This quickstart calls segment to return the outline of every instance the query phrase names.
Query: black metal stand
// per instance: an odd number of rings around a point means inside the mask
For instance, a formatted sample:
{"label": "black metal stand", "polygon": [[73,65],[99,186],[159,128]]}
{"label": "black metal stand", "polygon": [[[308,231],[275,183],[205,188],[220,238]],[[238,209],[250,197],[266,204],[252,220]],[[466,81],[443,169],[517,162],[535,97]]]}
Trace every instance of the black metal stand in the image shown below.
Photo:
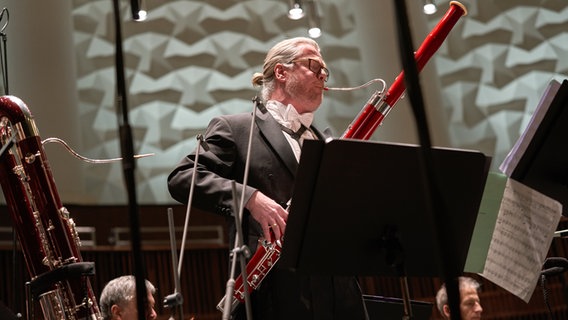
{"label": "black metal stand", "polygon": [[[168,215],[170,238],[171,246],[172,262],[174,275],[175,289],[174,293],[169,295],[164,298],[164,307],[171,309],[172,313],[170,320],[174,319],[176,309],[179,309],[180,320],[183,320],[183,310],[182,306],[183,302],[183,297],[181,293],[181,285],[180,281],[184,255],[185,251],[185,244],[186,244],[194,192],[195,186],[195,175],[193,175],[190,184],[185,217],[179,260],[176,253],[177,247],[175,239],[175,231],[173,219],[173,213],[172,208],[168,209]],[[193,168],[194,172],[197,172],[197,164],[198,166],[201,147],[206,151],[210,150],[202,135],[198,134],[196,138],[198,142],[196,147],[194,164]]]}
{"label": "black metal stand", "polygon": [[[448,230],[446,219],[448,212],[441,193],[439,183],[432,158],[428,124],[416,64],[407,14],[406,1],[394,0],[395,11],[398,23],[399,47],[405,76],[404,77],[408,94],[414,114],[421,146],[421,160],[420,164],[423,169],[421,178],[426,187],[424,191],[431,201],[424,211],[431,217],[434,227],[443,230]],[[439,248],[444,257],[443,272],[443,278],[446,284],[449,305],[452,319],[460,320],[459,295],[459,288],[457,278],[462,272],[446,261],[453,261],[455,250],[451,248],[453,244],[449,241],[451,237],[445,232],[437,231],[436,234]]]}
{"label": "black metal stand", "polygon": [[170,240],[172,263],[175,287],[174,293],[171,294],[165,297],[163,303],[165,308],[171,309],[171,315],[169,320],[175,320],[176,310],[177,310],[179,316],[179,320],[183,320],[183,296],[181,292],[181,288],[180,275],[178,272],[178,267],[181,266],[181,262],[178,260],[177,251],[177,246],[175,238],[175,227],[173,215],[173,210],[169,207],[167,212],[168,216],[168,220]]}
{"label": "black metal stand", "polygon": [[[117,91],[116,93],[117,105],[117,117],[119,129],[124,178],[128,197],[129,218],[131,237],[131,244],[134,262],[134,272],[136,284],[137,310],[144,310],[147,302],[147,292],[145,283],[146,275],[142,259],[140,230],[139,223],[139,210],[137,201],[135,177],[135,165],[133,147],[133,140],[131,128],[129,124],[128,116],[127,93],[124,72],[121,26],[119,0],[113,0],[115,31],[115,35],[116,53],[115,51]],[[138,312],[138,316],[139,320],[144,320],[144,312]]]}
{"label": "black metal stand", "polygon": [[[236,192],[236,188],[235,181],[232,181],[233,200],[234,198],[233,208],[236,230],[237,232],[233,249],[231,253],[232,257],[229,278],[227,282],[223,308],[223,320],[229,320],[233,303],[233,298],[236,270],[237,259],[240,263],[241,275],[243,281],[245,305],[246,311],[246,316],[248,320],[252,320],[252,311],[249,292],[249,286],[247,280],[246,259],[250,257],[250,251],[248,247],[244,245],[244,236],[241,225],[244,207],[244,187],[240,197],[240,201],[237,202],[238,196]],[[253,107],[250,127],[249,142],[247,148],[247,152],[243,184],[245,187],[248,183],[248,175],[250,163],[250,156],[252,144],[252,136],[254,129],[257,108],[262,106],[260,99],[256,97],[253,98]]]}
{"label": "black metal stand", "polygon": [[404,249],[401,244],[396,226],[391,226],[387,225],[381,237],[381,243],[380,247],[386,252],[385,257],[385,264],[391,266],[399,278],[402,293],[403,311],[402,320],[408,320],[413,319],[410,294],[404,263],[405,259]]}
{"label": "black metal stand", "polygon": [[[311,140],[304,142],[287,223],[286,237],[279,262],[280,268],[291,268],[301,273],[319,275],[384,276],[400,276],[403,283],[406,276],[440,277],[444,264],[450,264],[453,270],[463,270],[475,224],[488,172],[489,158],[479,152],[444,148],[432,148],[432,154],[449,213],[443,228],[435,225],[430,216],[423,212],[430,202],[420,178],[423,168],[418,165],[421,155],[419,146],[351,140],[334,140],[327,142]],[[438,246],[438,232],[453,236],[450,240],[457,251],[448,257]]]}
{"label": "black metal stand", "polygon": [[[9,84],[7,54],[7,35],[5,31],[9,23],[9,12],[7,8],[2,8],[0,15],[0,23],[3,23],[0,27],[0,36],[2,40],[0,55],[0,67],[2,71],[2,84],[4,88],[4,95],[9,95]],[[17,294],[18,290],[17,285],[18,281],[15,280],[19,278],[19,261],[16,256],[17,254],[18,239],[15,231],[13,231],[13,245],[12,264],[14,267],[12,276],[13,280],[13,288],[12,288],[15,298],[14,307],[19,307],[21,303],[19,294]],[[16,137],[14,134],[6,145],[4,145],[0,151],[0,157],[13,146]],[[21,319],[21,312],[16,315]]]}
{"label": "black metal stand", "polygon": [[230,274],[226,286],[226,292],[224,297],[223,314],[222,320],[226,320],[230,319],[233,302],[233,298],[236,272],[236,263],[239,262],[244,289],[246,314],[248,320],[252,320],[252,312],[247,278],[248,278],[246,267],[246,261],[251,255],[249,248],[243,243],[244,235],[242,231],[241,219],[242,215],[240,213],[239,206],[236,202],[237,196],[235,182],[232,181],[233,198],[235,199],[234,208],[236,213],[234,217],[237,233],[233,250],[231,252],[231,261]]}

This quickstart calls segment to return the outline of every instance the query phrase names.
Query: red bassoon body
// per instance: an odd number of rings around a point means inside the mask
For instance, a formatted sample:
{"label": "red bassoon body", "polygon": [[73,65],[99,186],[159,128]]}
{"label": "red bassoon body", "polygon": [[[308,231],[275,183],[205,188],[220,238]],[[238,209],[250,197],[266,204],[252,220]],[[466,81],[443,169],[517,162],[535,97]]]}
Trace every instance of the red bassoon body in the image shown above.
{"label": "red bassoon body", "polygon": [[[258,288],[263,280],[274,266],[279,259],[282,248],[279,241],[272,242],[261,240],[256,251],[247,264],[246,268],[248,291],[249,293]],[[238,305],[245,302],[245,284],[242,275],[239,275],[235,280],[233,298],[231,302],[231,312],[235,310]],[[225,301],[225,296],[218,304],[216,308],[220,311],[224,311]]]}
{"label": "red bassoon body", "polygon": [[[375,92],[352,123],[348,127],[341,137],[343,139],[351,139],[368,140],[390,111],[399,100],[406,89],[404,81],[404,72],[401,72],[384,95]],[[451,1],[449,9],[423,42],[415,53],[416,69],[420,72],[433,55],[437,51],[459,19],[468,13],[465,6],[457,1]],[[259,247],[247,265],[247,280],[249,293],[260,286],[262,281],[280,257],[281,246],[277,245],[264,244]],[[244,284],[240,275],[235,281],[236,287],[233,297],[232,309],[235,309],[239,302],[244,302]],[[218,305],[218,309],[222,310],[224,298]]]}
{"label": "red bassoon body", "polygon": [[93,263],[83,261],[79,250],[80,242],[74,223],[66,208],[62,206],[46,155],[36,126],[30,111],[23,101],[13,96],[1,96],[0,101],[0,182],[7,205],[25,260],[30,280],[26,288],[28,299],[28,319],[32,320],[38,318],[33,307],[37,301],[44,316],[40,319],[55,320],[102,319],[89,279],[95,272]]}

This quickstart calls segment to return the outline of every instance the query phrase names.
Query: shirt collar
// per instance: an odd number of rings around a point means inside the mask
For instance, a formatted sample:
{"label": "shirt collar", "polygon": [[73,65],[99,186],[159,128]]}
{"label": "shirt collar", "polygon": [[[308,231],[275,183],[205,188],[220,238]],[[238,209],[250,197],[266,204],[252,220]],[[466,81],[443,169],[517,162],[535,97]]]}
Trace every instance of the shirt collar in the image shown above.
{"label": "shirt collar", "polygon": [[295,131],[299,129],[302,123],[306,128],[310,127],[313,121],[314,115],[313,113],[307,113],[299,114],[292,104],[285,105],[278,101],[274,100],[268,100],[266,104],[266,108],[275,119],[277,121],[283,125]]}

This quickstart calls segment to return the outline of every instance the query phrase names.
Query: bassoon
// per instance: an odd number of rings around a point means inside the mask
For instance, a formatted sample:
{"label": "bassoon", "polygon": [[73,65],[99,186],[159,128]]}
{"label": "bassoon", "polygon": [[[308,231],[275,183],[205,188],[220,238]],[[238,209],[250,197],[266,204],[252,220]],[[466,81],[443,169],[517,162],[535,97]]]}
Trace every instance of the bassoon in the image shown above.
{"label": "bassoon", "polygon": [[80,241],[75,225],[67,209],[62,205],[38,131],[32,115],[26,104],[19,98],[7,95],[0,98],[0,182],[12,222],[19,241],[30,278],[26,288],[29,320],[38,318],[33,308],[37,301],[43,314],[42,320],[75,320],[82,319],[103,320],[89,278],[95,274],[94,263],[84,262],[79,251]]}
{"label": "bassoon", "polygon": [[[341,138],[368,140],[377,128],[399,100],[406,89],[404,79],[404,70],[397,77],[384,96],[379,95],[376,91],[371,97],[358,115],[343,134]],[[456,1],[451,1],[449,9],[439,22],[426,38],[415,53],[415,59],[417,71],[420,72],[435,52],[437,51],[459,19],[468,13],[464,5]]]}
{"label": "bassoon", "polygon": [[[341,137],[343,139],[351,139],[368,140],[377,128],[399,100],[406,89],[404,79],[404,71],[398,75],[385,94],[378,91],[374,93],[354,120],[348,127]],[[467,14],[466,6],[457,1],[451,1],[449,9],[428,35],[414,55],[417,71],[420,72],[433,55],[440,47],[459,19]],[[279,241],[271,242],[261,240],[257,250],[247,264],[247,281],[249,293],[258,288],[263,280],[279,259],[282,247]],[[245,300],[245,292],[242,275],[235,280],[235,287],[232,306],[233,310]],[[223,312],[225,296],[216,307]]]}

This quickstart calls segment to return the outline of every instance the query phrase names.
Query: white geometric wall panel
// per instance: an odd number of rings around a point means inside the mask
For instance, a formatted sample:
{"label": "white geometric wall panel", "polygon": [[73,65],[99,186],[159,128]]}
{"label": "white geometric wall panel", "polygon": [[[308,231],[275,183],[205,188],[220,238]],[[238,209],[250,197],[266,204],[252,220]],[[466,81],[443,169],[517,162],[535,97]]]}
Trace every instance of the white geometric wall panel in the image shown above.
{"label": "white geometric wall panel", "polygon": [[[252,99],[257,93],[251,83],[252,73],[262,71],[263,59],[268,49],[283,38],[308,35],[306,20],[292,21],[286,17],[288,1],[249,1],[217,0],[213,1],[147,1],[149,16],[145,22],[132,22],[128,1],[121,1],[123,48],[128,92],[129,120],[132,127],[136,154],[154,153],[154,156],[138,160],[136,174],[138,198],[140,203],[173,203],[166,188],[166,177],[180,159],[194,148],[197,134],[203,133],[210,119],[216,115],[252,111]],[[115,156],[119,147],[117,116],[115,98],[115,28],[113,22],[114,13],[109,0],[74,1],[75,42],[78,68],[78,83],[83,144],[90,158],[107,158]],[[343,85],[356,85],[362,83],[357,45],[353,39],[354,23],[350,10],[343,11],[350,0],[321,1],[320,9],[323,20],[324,36],[318,39],[327,62],[334,69],[331,78]],[[124,203],[126,198],[121,165],[117,164],[91,165],[85,173],[90,196],[98,197],[97,203]],[[317,121],[321,127],[334,127],[334,115],[348,104],[364,106],[361,95],[345,94],[326,98],[327,104],[333,106],[319,113]],[[338,128],[339,133],[346,128]]]}
{"label": "white geometric wall panel", "polygon": [[[264,54],[275,42],[288,37],[306,35],[306,20],[292,21],[286,17],[287,0],[202,1],[146,1],[149,13],[148,20],[140,23],[131,21],[128,1],[121,1],[123,43],[128,94],[129,118],[133,131],[136,153],[155,153],[153,157],[138,160],[136,173],[138,198],[142,204],[173,203],[166,190],[166,176],[181,158],[195,147],[195,136],[203,132],[209,120],[215,115],[251,111],[251,98],[257,93],[250,83],[253,72],[261,71]],[[506,1],[473,0],[462,2],[468,7],[468,15],[459,21],[433,59],[442,89],[442,95],[452,147],[479,150],[492,157],[495,171],[524,128],[550,79],[564,80],[568,73],[568,4],[562,0],[526,0]],[[115,94],[114,27],[111,0],[73,0],[73,18],[83,147],[90,158],[114,158],[119,148]],[[354,86],[367,82],[362,77],[361,46],[356,37],[358,28],[365,28],[353,18],[352,8],[363,3],[357,0],[319,0],[324,34],[318,41],[332,73],[329,86]],[[126,203],[121,164],[91,165],[84,172],[89,195],[99,204]],[[321,127],[330,127],[340,135],[369,97],[366,93],[326,94],[325,107],[318,111],[316,122]],[[433,28],[447,8],[448,1],[438,1],[438,13],[428,18]],[[420,5],[421,1],[407,1],[407,5]],[[386,14],[391,12],[377,12],[377,19]],[[378,30],[392,33],[396,35],[394,30]]]}
{"label": "white geometric wall panel", "polygon": [[448,111],[448,119],[452,144],[456,147],[479,150],[493,157],[492,170],[497,171],[500,164],[525,128],[547,85],[553,79],[561,82],[568,77],[568,2],[559,0],[477,1],[472,0],[463,2],[468,7],[468,15],[455,27],[445,44],[444,49],[435,58],[438,73],[442,83],[445,105]]}

